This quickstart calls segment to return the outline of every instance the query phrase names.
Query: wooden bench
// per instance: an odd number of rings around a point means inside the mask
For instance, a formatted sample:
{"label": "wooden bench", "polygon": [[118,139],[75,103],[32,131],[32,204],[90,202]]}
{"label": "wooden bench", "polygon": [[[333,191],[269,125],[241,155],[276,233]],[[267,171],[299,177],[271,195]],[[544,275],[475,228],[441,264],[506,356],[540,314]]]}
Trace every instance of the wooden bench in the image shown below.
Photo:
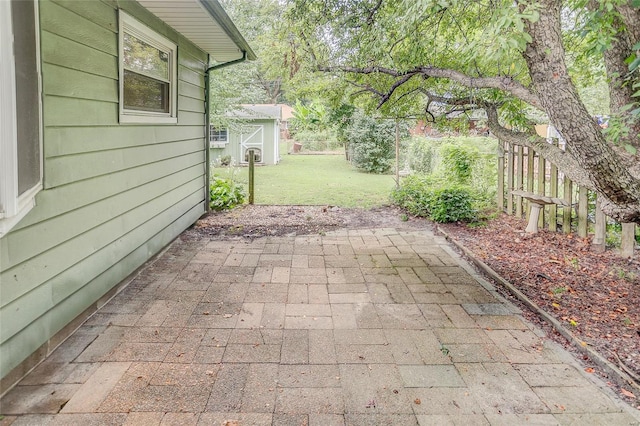
{"label": "wooden bench", "polygon": [[530,203],[531,209],[528,224],[525,231],[529,233],[538,233],[538,225],[540,210],[546,205],[552,204],[561,205],[567,207],[571,205],[563,199],[537,194],[531,192],[519,190],[515,190],[510,192],[511,194],[525,198]]}

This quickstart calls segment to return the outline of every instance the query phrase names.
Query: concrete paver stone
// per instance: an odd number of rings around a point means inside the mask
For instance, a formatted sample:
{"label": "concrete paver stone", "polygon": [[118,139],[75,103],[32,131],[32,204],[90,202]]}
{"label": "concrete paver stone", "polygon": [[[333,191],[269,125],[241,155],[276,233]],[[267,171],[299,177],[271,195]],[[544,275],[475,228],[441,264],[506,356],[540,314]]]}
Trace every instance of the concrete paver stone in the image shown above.
{"label": "concrete paver stone", "polygon": [[464,387],[465,383],[462,378],[453,365],[406,365],[398,367],[403,379],[404,386],[408,388],[423,388],[446,387]]}
{"label": "concrete paver stone", "polygon": [[377,229],[342,229],[322,235],[288,236],[229,241],[204,238],[177,238],[164,253],[145,266],[127,286],[88,320],[54,352],[0,400],[0,425],[306,425],[310,426],[383,425],[460,425],[565,424],[640,425],[640,412],[616,398],[598,379],[584,373],[578,362],[526,320],[448,246],[446,241],[427,230],[381,228]]}

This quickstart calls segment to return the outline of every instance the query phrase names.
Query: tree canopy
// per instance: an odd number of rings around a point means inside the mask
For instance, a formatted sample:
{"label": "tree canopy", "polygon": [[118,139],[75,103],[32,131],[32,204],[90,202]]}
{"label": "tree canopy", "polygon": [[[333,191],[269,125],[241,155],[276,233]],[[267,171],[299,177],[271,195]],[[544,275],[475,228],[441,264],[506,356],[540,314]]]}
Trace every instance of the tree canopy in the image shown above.
{"label": "tree canopy", "polygon": [[[301,63],[349,82],[352,95],[370,94],[367,102],[383,111],[420,111],[431,121],[455,111],[485,110],[490,130],[500,139],[530,147],[555,164],[575,182],[599,192],[604,212],[619,220],[640,223],[640,166],[638,155],[640,144],[640,68],[640,0],[541,0],[537,1],[475,0],[290,0],[287,29],[295,35],[297,56],[305,55]],[[546,116],[567,143],[564,151],[536,135],[533,117]],[[610,114],[609,129],[603,130],[591,114]]]}
{"label": "tree canopy", "polygon": [[277,0],[223,0],[221,3],[259,58],[255,61],[247,61],[228,68],[222,68],[211,73],[211,111],[214,121],[219,122],[224,121],[225,113],[241,104],[266,103],[278,103],[283,101],[283,75],[285,71],[285,56],[289,54],[288,46],[282,43],[278,36],[283,21],[282,17],[283,9]]}

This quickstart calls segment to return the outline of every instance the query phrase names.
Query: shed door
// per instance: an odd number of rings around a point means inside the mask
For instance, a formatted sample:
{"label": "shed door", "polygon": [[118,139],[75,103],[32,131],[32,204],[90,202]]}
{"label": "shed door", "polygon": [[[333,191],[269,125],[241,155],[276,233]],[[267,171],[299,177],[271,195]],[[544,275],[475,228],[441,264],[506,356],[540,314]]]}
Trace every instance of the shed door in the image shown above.
{"label": "shed door", "polygon": [[241,163],[248,163],[248,149],[254,149],[256,156],[256,162],[262,163],[264,160],[264,125],[250,125],[245,127],[248,130],[240,135],[241,150],[240,157]]}

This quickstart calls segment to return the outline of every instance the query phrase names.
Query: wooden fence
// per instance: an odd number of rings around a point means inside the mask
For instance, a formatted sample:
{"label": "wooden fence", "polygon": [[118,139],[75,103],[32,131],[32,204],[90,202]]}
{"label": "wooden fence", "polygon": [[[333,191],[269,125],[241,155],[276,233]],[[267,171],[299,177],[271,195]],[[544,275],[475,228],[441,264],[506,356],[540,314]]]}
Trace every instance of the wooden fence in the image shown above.
{"label": "wooden fence", "polygon": [[[512,195],[511,191],[518,190],[563,199],[570,205],[568,207],[554,204],[547,205],[540,214],[538,226],[554,232],[576,233],[581,237],[586,237],[593,231],[593,245],[599,250],[604,250],[606,245],[607,221],[614,223],[600,211],[598,197],[586,188],[577,186],[554,165],[542,158],[533,149],[501,142],[501,148],[498,160],[498,179],[497,206],[508,214],[521,218],[529,216],[530,208],[527,201],[521,196]],[[621,256],[632,257],[634,253],[635,241],[635,223],[623,223],[621,234]]]}

